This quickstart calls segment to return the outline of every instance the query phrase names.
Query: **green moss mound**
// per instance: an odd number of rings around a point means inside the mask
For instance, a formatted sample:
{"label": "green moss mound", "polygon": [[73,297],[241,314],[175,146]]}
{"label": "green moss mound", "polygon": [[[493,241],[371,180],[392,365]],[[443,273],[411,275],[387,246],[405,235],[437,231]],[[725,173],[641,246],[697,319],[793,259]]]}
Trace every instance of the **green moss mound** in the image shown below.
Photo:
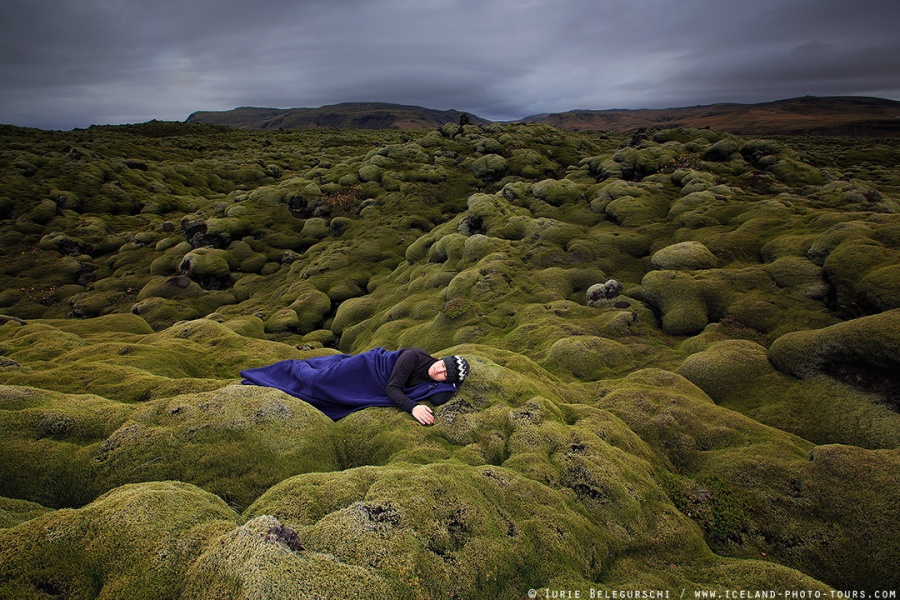
{"label": "green moss mound", "polygon": [[765,348],[750,340],[729,340],[712,343],[706,350],[688,356],[677,371],[702,389],[720,405],[736,410],[756,420],[821,444],[836,443],[851,444],[865,448],[896,448],[900,441],[900,415],[878,394],[823,375],[802,382],[775,371]]}
{"label": "green moss mound", "polygon": [[769,351],[769,356],[775,366],[781,370],[797,377],[806,377],[822,372],[832,372],[840,377],[848,369],[856,367],[861,371],[868,371],[876,380],[880,375],[890,380],[900,365],[900,310],[893,310],[877,315],[851,320],[818,330],[794,332],[781,337],[774,342]]}
{"label": "green moss mound", "polygon": [[[757,140],[702,129],[649,130],[627,135],[565,132],[536,124],[457,125],[430,131],[289,130],[245,131],[195,124],[149,124],[60,132],[0,128],[0,542],[0,597],[523,598],[529,591],[667,589],[687,594],[712,589],[886,590],[896,588],[898,461],[896,265],[900,244],[900,150],[891,140],[808,138]],[[282,360],[414,345],[437,355],[464,354],[473,368],[466,382],[426,429],[395,409],[363,409],[335,423],[299,399],[275,390],[240,385],[240,370]]]}
{"label": "green moss mound", "polygon": [[[79,506],[110,489],[129,482],[177,479],[204,487],[238,506],[246,506],[267,488],[291,473],[335,469],[338,463],[335,449],[328,433],[329,420],[308,404],[265,388],[230,386],[210,393],[182,394],[170,399],[129,406],[91,396],[74,396],[44,393],[40,400],[28,394],[28,388],[4,388],[4,410],[0,413],[6,432],[1,443],[8,460],[3,468],[2,495],[29,499],[47,506]],[[295,436],[297,430],[319,431],[318,435]],[[28,471],[21,471],[20,464],[33,465]]]}
{"label": "green moss mound", "polygon": [[77,511],[56,511],[26,522],[13,529],[0,531],[0,590],[9,597],[67,596],[73,598],[96,597],[100,595],[165,598],[178,596],[185,589],[186,571],[201,549],[224,530],[233,528],[238,516],[218,498],[186,484],[174,482],[158,482],[121,487],[99,498],[89,505]]}
{"label": "green moss mound", "polygon": [[663,270],[668,269],[700,270],[718,267],[718,261],[709,249],[700,242],[689,241],[676,244],[659,250],[651,256],[651,264],[654,268]]}

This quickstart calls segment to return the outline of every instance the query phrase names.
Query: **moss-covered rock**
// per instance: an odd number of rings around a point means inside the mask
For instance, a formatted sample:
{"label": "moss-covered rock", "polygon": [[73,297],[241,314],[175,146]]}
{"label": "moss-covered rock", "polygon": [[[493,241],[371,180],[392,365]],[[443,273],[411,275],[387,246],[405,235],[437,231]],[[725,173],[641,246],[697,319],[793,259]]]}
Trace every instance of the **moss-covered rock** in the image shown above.
{"label": "moss-covered rock", "polygon": [[328,295],[310,286],[300,286],[295,293],[295,298],[288,307],[299,316],[298,329],[299,333],[308,333],[318,328],[324,321],[325,317],[330,311],[332,307],[332,302]]}
{"label": "moss-covered rock", "polygon": [[900,441],[900,416],[876,394],[828,377],[820,376],[802,381],[774,371],[761,346],[749,341],[729,340],[713,343],[707,350],[688,356],[677,371],[703,389],[720,405],[741,412],[757,421],[791,433],[818,444],[850,444],[868,449],[895,448]]}
{"label": "moss-covered rock", "polygon": [[710,250],[700,242],[694,241],[676,243],[661,249],[654,253],[651,259],[651,266],[656,269],[695,270],[716,268],[720,262]]}
{"label": "moss-covered rock", "polygon": [[729,340],[713,344],[705,351],[688,356],[676,372],[681,375],[705,391],[713,400],[720,402],[730,395],[737,395],[758,384],[755,379],[775,372],[766,355],[766,348],[749,340]]}
{"label": "moss-covered rock", "polygon": [[374,164],[368,164],[370,165],[365,165],[359,169],[358,173],[360,180],[365,182],[374,181],[380,181],[383,175],[382,169],[378,166]]}
{"label": "moss-covered rock", "polygon": [[108,314],[116,310],[123,304],[127,297],[125,293],[116,291],[90,293],[86,292],[76,294],[69,298],[68,302],[71,308],[71,315],[78,318],[91,318]]}
{"label": "moss-covered rock", "polygon": [[205,289],[223,289],[231,285],[231,270],[237,267],[232,256],[225,250],[204,247],[192,251],[184,256],[179,266],[181,273],[200,284]]}
{"label": "moss-covered rock", "polygon": [[[672,590],[744,589],[880,590],[897,588],[896,448],[900,443],[893,339],[898,250],[897,148],[886,140],[824,137],[751,140],[715,131],[680,128],[632,133],[568,132],[537,124],[452,125],[438,130],[242,130],[163,122],[55,133],[0,127],[0,455],[0,597],[149,597],[523,597],[530,590],[623,590],[641,582]],[[288,359],[413,345],[435,354],[464,354],[473,368],[466,382],[426,428],[392,407],[361,410],[335,423],[302,401],[272,389],[238,385],[240,370]],[[663,261],[677,249],[703,245],[705,261]]]}
{"label": "moss-covered rock", "polygon": [[308,551],[295,531],[268,515],[262,515],[233,530],[224,533],[208,547],[191,567],[186,577],[185,594],[195,598],[252,597],[277,599],[304,596],[328,598],[357,597],[375,594],[381,597],[393,596],[392,591],[378,575],[369,570],[345,564],[329,554]]}
{"label": "moss-covered rock", "polygon": [[309,243],[313,243],[325,237],[329,234],[329,229],[326,221],[321,218],[310,218],[305,221],[300,234],[302,238]]}
{"label": "moss-covered rock", "polygon": [[840,243],[828,255],[822,266],[830,282],[834,285],[839,306],[852,313],[869,313],[888,310],[900,307],[900,269],[898,269],[899,253],[870,239],[855,241],[848,240]]}
{"label": "moss-covered rock", "polygon": [[279,333],[289,331],[298,331],[300,328],[300,318],[296,312],[288,307],[277,311],[272,314],[264,321],[265,331],[268,333]]}
{"label": "moss-covered rock", "polygon": [[559,167],[556,163],[544,155],[537,151],[529,148],[517,148],[512,150],[508,162],[509,172],[524,178],[535,179],[556,173]]}
{"label": "moss-covered rock", "polygon": [[853,380],[856,376],[865,385],[869,379],[868,375],[876,380],[886,378],[888,382],[895,379],[900,366],[900,311],[893,310],[884,313],[836,324],[824,329],[794,332],[779,337],[769,348],[769,358],[778,369],[798,377],[809,377],[819,373],[830,373]]}
{"label": "moss-covered rock", "polygon": [[652,271],[646,274],[641,282],[644,299],[660,310],[663,330],[674,335],[688,335],[700,332],[709,322],[707,307],[696,281],[688,275],[675,271]]}
{"label": "moss-covered rock", "polygon": [[505,239],[521,239],[525,234],[525,229],[530,219],[528,211],[513,206],[500,195],[474,194],[467,199],[468,210],[466,221],[466,234],[482,233],[492,237],[499,237]]}
{"label": "moss-covered rock", "polygon": [[185,589],[186,573],[204,547],[225,530],[235,526],[238,516],[218,498],[192,486],[175,482],[160,482],[121,487],[103,496],[84,508],[74,511],[55,511],[27,522],[14,529],[0,531],[0,590],[7,597],[65,596],[75,598],[85,598],[99,595],[146,597],[176,597]]}
{"label": "moss-covered rock", "polygon": [[703,155],[703,159],[718,162],[724,162],[732,160],[737,157],[741,146],[735,139],[725,138],[713,144],[707,148]]}
{"label": "moss-covered rock", "polygon": [[499,179],[504,175],[508,167],[506,159],[496,154],[489,154],[473,160],[471,166],[472,172],[478,179],[487,180],[489,181]]}
{"label": "moss-covered rock", "polygon": [[377,312],[377,305],[373,302],[371,298],[363,297],[359,298],[352,298],[342,302],[339,306],[332,324],[332,329],[336,335],[340,335],[348,327],[372,316]]}
{"label": "moss-covered rock", "polygon": [[185,276],[175,276],[173,277],[154,277],[141,289],[137,296],[137,300],[140,301],[150,298],[179,298],[183,299],[190,298],[195,298],[203,295],[203,290],[198,283]]}
{"label": "moss-covered rock", "polygon": [[541,199],[555,206],[559,206],[567,202],[577,201],[583,197],[583,192],[579,185],[572,181],[567,179],[556,180],[552,179],[548,179],[535,183],[532,189],[532,194],[536,197]]}
{"label": "moss-covered rock", "polygon": [[[582,580],[592,571],[591,558],[602,561],[603,535],[595,537],[596,529],[564,495],[539,486],[511,470],[494,467],[471,467],[450,461],[432,465],[353,470],[322,476],[299,477],[285,482],[251,507],[249,514],[271,513],[300,533],[312,554],[325,553],[336,557],[344,564],[380,578],[397,598],[419,594],[441,596],[456,593],[469,598],[486,593],[506,597],[514,590],[527,589],[535,580],[548,582],[561,577]],[[566,543],[553,541],[551,521],[569,532]],[[413,499],[402,491],[411,489],[418,490]]]}
{"label": "moss-covered rock", "polygon": [[244,316],[231,318],[224,321],[223,325],[243,337],[259,339],[265,339],[265,329],[263,321],[258,317],[253,315]]}
{"label": "moss-covered rock", "polygon": [[805,297],[815,299],[826,299],[833,288],[825,275],[824,270],[802,256],[784,256],[765,266],[776,284],[783,288],[788,288]]}
{"label": "moss-covered rock", "polygon": [[745,142],[740,148],[740,154],[750,163],[759,169],[764,158],[770,156],[778,155],[786,150],[783,144],[775,140],[761,139],[752,139]]}
{"label": "moss-covered rock", "polygon": [[[2,441],[4,452],[15,464],[32,463],[28,473],[4,467],[3,493],[10,497],[31,499],[47,506],[78,506],[115,487],[130,482],[178,479],[203,487],[237,505],[246,506],[264,490],[290,473],[335,468],[334,446],[328,441],[327,417],[309,405],[273,390],[248,386],[235,386],[204,394],[183,394],[133,408],[94,397],[50,395],[38,403],[23,390],[7,389],[3,421],[9,432]],[[319,434],[294,437],[292,431],[306,428],[313,422],[319,422]]]}
{"label": "moss-covered rock", "polygon": [[[678,375],[650,370],[634,372],[617,389],[603,398],[602,405],[629,424],[646,442],[661,452],[695,484],[682,480],[672,490],[678,504],[693,516],[703,528],[713,546],[723,552],[756,552],[834,582],[837,586],[867,585],[873,574],[887,585],[894,585],[878,564],[890,559],[884,552],[870,557],[861,548],[875,539],[891,548],[895,543],[877,524],[864,522],[870,501],[874,512],[882,512],[881,490],[898,486],[887,474],[898,459],[896,451],[874,451],[842,446],[814,446],[793,436],[776,432],[733,412],[717,408],[704,396],[684,386]],[[857,467],[878,491],[840,482]],[[828,575],[824,563],[843,564],[845,569],[838,578]],[[845,489],[845,494],[836,502],[827,486]],[[815,539],[841,540],[836,546],[822,547]],[[862,511],[851,506],[854,502],[867,505]],[[782,498],[777,507],[772,503],[772,497]],[[823,518],[809,516],[821,510]],[[795,494],[785,493],[793,487]]]}
{"label": "moss-covered rock", "polygon": [[578,379],[585,380],[597,379],[611,374],[617,369],[631,364],[633,357],[629,349],[622,344],[606,338],[594,336],[576,336],[561,339],[553,343],[547,353],[546,363],[553,368],[569,372]]}

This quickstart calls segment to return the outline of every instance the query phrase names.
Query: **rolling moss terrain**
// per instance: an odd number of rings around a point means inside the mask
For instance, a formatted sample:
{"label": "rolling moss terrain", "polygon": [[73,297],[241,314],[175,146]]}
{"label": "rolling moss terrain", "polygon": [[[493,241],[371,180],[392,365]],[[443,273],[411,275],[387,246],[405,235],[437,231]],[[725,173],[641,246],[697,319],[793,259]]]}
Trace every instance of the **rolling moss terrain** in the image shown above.
{"label": "rolling moss terrain", "polygon": [[[891,140],[819,138],[750,139],[708,130],[673,129],[627,135],[568,133],[540,125],[447,126],[421,132],[320,130],[249,132],[203,124],[152,123],[61,132],[0,127],[0,596],[20,598],[524,598],[529,590],[694,590],[884,590],[900,588],[900,414],[900,144]],[[473,373],[427,429],[394,409],[366,409],[334,423],[309,405],[274,389],[240,385],[239,371],[284,359],[412,346],[469,357]]]}

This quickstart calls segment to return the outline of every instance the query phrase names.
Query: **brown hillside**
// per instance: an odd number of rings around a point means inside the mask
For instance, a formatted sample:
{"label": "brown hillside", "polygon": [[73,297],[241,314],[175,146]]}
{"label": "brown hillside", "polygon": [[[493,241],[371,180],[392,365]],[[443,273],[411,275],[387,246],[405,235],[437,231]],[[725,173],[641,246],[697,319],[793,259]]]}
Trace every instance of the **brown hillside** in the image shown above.
{"label": "brown hillside", "polygon": [[623,132],[644,127],[682,127],[705,128],[747,135],[813,135],[900,136],[900,102],[885,99],[854,97],[835,97],[823,98],[807,96],[799,98],[756,104],[723,104],[665,109],[619,110],[579,110],[532,117],[523,120],[538,122],[571,131],[607,130],[614,132]]}

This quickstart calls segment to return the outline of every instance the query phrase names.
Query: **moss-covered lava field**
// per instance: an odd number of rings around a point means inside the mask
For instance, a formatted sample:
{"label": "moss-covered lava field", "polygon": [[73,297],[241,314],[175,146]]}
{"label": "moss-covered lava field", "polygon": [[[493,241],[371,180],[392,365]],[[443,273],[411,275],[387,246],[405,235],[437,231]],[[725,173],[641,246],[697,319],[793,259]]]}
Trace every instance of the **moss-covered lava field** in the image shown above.
{"label": "moss-covered lava field", "polygon": [[[756,139],[697,129],[648,130],[631,134],[570,133],[537,124],[447,126],[423,131],[302,130],[253,132],[209,125],[154,122],[62,132],[0,128],[0,598],[523,598],[581,591],[670,590],[673,598],[703,590],[802,590],[828,598],[900,587],[900,140],[811,137]],[[398,410],[369,408],[336,422],[282,391],[240,384],[239,370],[285,359],[364,351],[379,346],[466,355],[472,375],[427,428]]]}

